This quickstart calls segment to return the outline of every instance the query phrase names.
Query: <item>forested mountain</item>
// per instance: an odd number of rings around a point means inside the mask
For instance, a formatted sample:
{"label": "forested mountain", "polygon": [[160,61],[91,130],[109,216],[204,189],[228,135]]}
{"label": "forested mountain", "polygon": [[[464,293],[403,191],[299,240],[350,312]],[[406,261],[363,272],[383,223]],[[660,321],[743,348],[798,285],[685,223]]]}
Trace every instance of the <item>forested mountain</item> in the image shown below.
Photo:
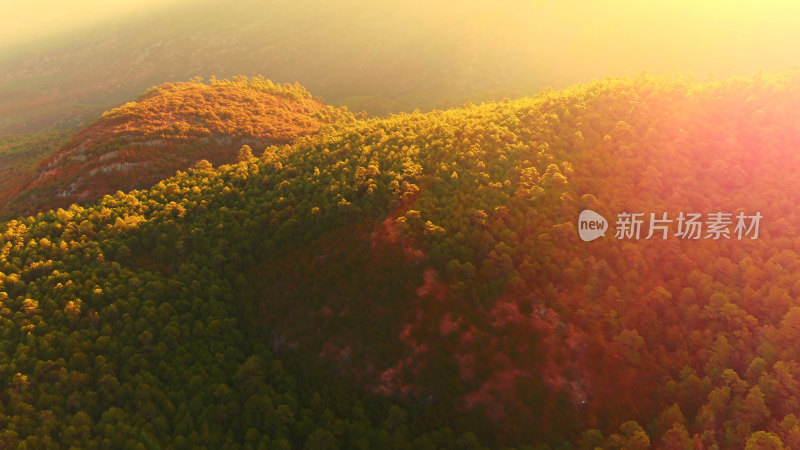
{"label": "forested mountain", "polygon": [[[65,207],[72,203],[96,200],[106,194],[122,190],[146,187],[202,160],[215,164],[233,162],[241,145],[263,148],[268,145],[288,144],[298,137],[317,132],[320,127],[335,122],[347,123],[356,119],[346,110],[328,106],[315,99],[301,86],[276,84],[262,78],[237,77],[233,81],[212,79],[207,85],[198,80],[190,83],[168,83],[150,89],[137,100],[104,113],[100,119],[78,133],[58,150],[39,160],[36,170],[20,171],[20,164],[9,164],[9,178],[0,191],[0,218],[38,212],[45,208]],[[41,153],[27,149],[12,154],[25,156],[27,162]],[[40,143],[35,148],[48,148]]]}
{"label": "forested mountain", "polygon": [[[700,84],[681,78],[610,79],[521,99],[448,110],[340,122],[283,145],[270,145],[252,157],[238,145],[228,147],[241,161],[215,168],[204,163],[142,190],[106,195],[95,204],[54,210],[8,222],[0,241],[0,378],[7,380],[0,395],[0,437],[4,445],[173,448],[332,448],[552,446],[558,448],[800,448],[800,366],[799,241],[800,125],[794,113],[800,104],[800,73],[791,73]],[[619,213],[759,213],[763,218],[758,239],[710,238],[627,239],[612,232],[591,243],[578,239],[577,217],[588,208],[615,222]],[[103,119],[124,130],[129,105]],[[131,127],[165,133],[147,120],[133,120]]]}

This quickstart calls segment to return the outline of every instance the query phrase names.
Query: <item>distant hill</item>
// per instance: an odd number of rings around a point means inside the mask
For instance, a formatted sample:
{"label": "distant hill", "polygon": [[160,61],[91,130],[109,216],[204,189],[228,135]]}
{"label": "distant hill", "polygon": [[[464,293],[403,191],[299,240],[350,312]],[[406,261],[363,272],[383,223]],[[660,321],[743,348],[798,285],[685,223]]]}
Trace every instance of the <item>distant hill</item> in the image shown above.
{"label": "distant hill", "polygon": [[105,194],[149,186],[203,159],[215,164],[232,162],[242,145],[249,145],[259,155],[266,146],[289,144],[299,137],[315,133],[322,127],[333,122],[345,122],[356,120],[347,110],[330,107],[315,99],[300,85],[277,85],[266,79],[240,77],[232,81],[213,79],[209,85],[197,82],[164,84],[149,90],[136,101],[104,113],[101,118],[78,133],[58,150],[40,162],[36,171],[0,190],[0,216],[7,216],[97,199]]}
{"label": "distant hill", "polygon": [[[799,448],[800,340],[800,124],[795,113],[800,102],[800,73],[789,73],[698,84],[681,77],[610,79],[526,98],[441,111],[347,121],[228,165],[191,167],[144,190],[112,193],[91,204],[41,212],[34,217],[8,221],[0,236],[0,390],[2,446],[148,447],[177,448],[473,448],[510,446],[564,448]],[[214,85],[169,85],[105,117],[89,137],[135,128],[136,148],[170,130],[176,143],[234,131],[215,121],[224,108],[213,108],[189,129],[178,124],[185,114],[143,105],[164,105],[171,96],[217,98]],[[576,219],[585,208],[606,216],[612,229],[595,242],[580,241]],[[758,236],[734,231],[738,213],[763,216]],[[643,214],[639,238],[616,232],[623,213]],[[697,239],[680,235],[683,214],[700,214],[703,228]],[[81,156],[74,140],[68,157]],[[730,214],[728,227],[714,214]]]}

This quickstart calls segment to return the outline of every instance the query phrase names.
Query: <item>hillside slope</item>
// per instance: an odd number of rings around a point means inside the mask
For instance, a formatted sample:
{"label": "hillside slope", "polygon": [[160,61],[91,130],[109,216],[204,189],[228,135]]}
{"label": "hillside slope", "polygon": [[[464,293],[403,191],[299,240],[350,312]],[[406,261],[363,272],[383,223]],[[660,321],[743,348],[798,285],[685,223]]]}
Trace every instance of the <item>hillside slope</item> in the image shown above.
{"label": "hillside slope", "polygon": [[100,119],[78,133],[58,150],[41,162],[35,172],[0,191],[0,217],[34,213],[43,209],[95,200],[105,194],[149,186],[204,158],[214,164],[233,162],[241,145],[249,145],[261,152],[264,146],[290,143],[298,137],[314,133],[321,127],[335,121],[346,123],[354,119],[346,110],[333,108],[313,99],[305,89],[298,85],[280,85],[264,79],[238,77],[233,81],[213,79],[208,85],[198,82],[164,84],[149,90],[136,101],[104,113]]}
{"label": "hillside slope", "polygon": [[[52,211],[8,224],[0,242],[0,331],[0,377],[9,383],[1,393],[4,443],[121,446],[127,441],[170,446],[411,447],[544,444],[585,448],[738,448],[800,445],[800,422],[795,414],[800,395],[798,236],[800,190],[800,124],[794,112],[800,104],[799,73],[699,84],[680,78],[612,79],[510,102],[352,122],[265,152],[265,156],[214,169],[205,167],[182,172],[148,190],[105,196],[97,205]],[[613,235],[589,243],[579,240],[575,222],[584,207],[599,212],[613,224],[618,213],[760,213],[764,218],[758,238],[684,239],[677,237],[629,239]]]}

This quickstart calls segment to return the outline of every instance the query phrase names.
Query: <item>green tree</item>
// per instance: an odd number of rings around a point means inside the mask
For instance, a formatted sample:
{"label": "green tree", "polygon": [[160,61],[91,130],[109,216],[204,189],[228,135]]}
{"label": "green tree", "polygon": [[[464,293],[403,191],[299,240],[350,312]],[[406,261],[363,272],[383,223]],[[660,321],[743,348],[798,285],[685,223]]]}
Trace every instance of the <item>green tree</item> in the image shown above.
{"label": "green tree", "polygon": [[254,158],[252,150],[249,145],[244,145],[242,146],[238,152],[237,157],[237,161],[244,162],[249,161]]}
{"label": "green tree", "polygon": [[758,431],[751,434],[747,439],[745,450],[781,450],[785,448],[781,440],[775,433],[762,431]]}

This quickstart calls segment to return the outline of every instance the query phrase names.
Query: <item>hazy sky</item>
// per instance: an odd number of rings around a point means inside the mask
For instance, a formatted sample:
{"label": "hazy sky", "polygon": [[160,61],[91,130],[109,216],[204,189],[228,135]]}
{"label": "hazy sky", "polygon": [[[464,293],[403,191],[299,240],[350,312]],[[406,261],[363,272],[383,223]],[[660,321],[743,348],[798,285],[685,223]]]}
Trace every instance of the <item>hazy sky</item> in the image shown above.
{"label": "hazy sky", "polygon": [[668,0],[542,1],[520,2],[501,0],[495,4],[500,5],[509,23],[506,29],[541,52],[543,48],[536,44],[548,36],[549,56],[553,63],[567,73],[626,75],[644,70],[660,73],[691,72],[700,75],[715,73],[720,75],[739,74],[748,75],[759,69],[770,70],[786,70],[800,65],[800,2],[789,0]]}
{"label": "hazy sky", "polygon": [[0,47],[8,47],[54,34],[84,27],[112,19],[129,16],[163,7],[187,2],[187,0],[124,0],[120,1],[106,0],[28,0],[22,1],[0,0]]}
{"label": "hazy sky", "polygon": [[[405,2],[368,0],[361,7],[389,13],[394,9],[424,9],[428,23],[458,17],[473,23],[485,46],[504,45],[513,42],[523,58],[528,53],[547,57],[555,67],[573,74],[599,69],[618,75],[643,70],[658,72],[692,71],[701,74],[715,71],[721,75],[739,72],[752,72],[752,67],[778,71],[796,66],[800,57],[800,3],[793,0],[562,0],[555,1],[535,0],[434,0]],[[96,0],[29,0],[17,2],[4,1],[0,11],[0,47],[7,47],[51,34],[181,3],[189,0],[142,0],[120,1]],[[265,10],[285,8],[284,3],[273,1],[258,2]],[[340,4],[352,6],[353,1],[320,0],[318,4],[330,7]],[[485,39],[488,26],[494,31],[496,42]],[[408,23],[409,32],[418,25]],[[194,0],[192,7],[203,3]]]}

